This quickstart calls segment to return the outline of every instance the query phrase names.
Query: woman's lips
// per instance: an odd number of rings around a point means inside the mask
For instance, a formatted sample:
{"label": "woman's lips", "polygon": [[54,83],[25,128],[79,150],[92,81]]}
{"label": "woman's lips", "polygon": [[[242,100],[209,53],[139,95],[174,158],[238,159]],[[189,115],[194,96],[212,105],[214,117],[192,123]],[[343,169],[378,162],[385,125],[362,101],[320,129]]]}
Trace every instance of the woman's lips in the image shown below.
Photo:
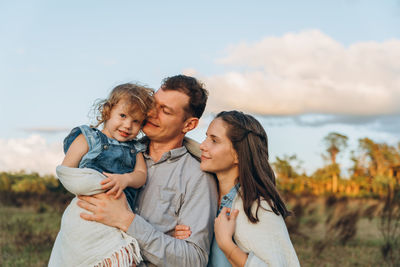
{"label": "woman's lips", "polygon": [[203,155],[201,155],[201,161],[210,159],[210,158]]}

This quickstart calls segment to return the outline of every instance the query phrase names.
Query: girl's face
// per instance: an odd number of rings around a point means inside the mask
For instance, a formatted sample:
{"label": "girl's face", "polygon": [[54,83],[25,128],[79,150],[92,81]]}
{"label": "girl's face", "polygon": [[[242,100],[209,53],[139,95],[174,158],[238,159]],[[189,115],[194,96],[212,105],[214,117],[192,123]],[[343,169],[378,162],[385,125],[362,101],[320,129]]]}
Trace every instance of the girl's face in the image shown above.
{"label": "girl's face", "polygon": [[236,151],[234,150],[231,142],[227,135],[227,126],[225,122],[219,118],[215,118],[211,123],[208,128],[206,135],[206,139],[201,143],[200,148],[202,152],[201,157],[201,163],[200,168],[204,171],[215,173],[217,177],[221,174],[228,174],[230,173],[235,174],[235,180],[237,175],[238,169],[238,159]]}
{"label": "girl's face", "polygon": [[132,140],[136,137],[140,130],[142,125],[142,120],[138,120],[138,119],[131,116],[128,112],[130,107],[128,101],[120,100],[112,109],[110,113],[109,119],[105,121],[104,126],[103,133],[110,138],[114,139],[121,142],[124,142]]}

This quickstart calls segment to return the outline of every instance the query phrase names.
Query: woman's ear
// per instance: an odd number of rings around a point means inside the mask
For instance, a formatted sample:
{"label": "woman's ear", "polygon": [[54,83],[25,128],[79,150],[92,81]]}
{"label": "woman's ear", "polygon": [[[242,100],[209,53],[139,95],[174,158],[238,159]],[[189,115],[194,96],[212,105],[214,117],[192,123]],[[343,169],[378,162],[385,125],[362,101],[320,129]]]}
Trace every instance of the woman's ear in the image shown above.
{"label": "woman's ear", "polygon": [[234,164],[238,164],[239,163],[238,156],[237,152],[232,148],[232,153],[234,161],[233,162]]}
{"label": "woman's ear", "polygon": [[182,130],[183,133],[185,134],[190,131],[196,128],[199,122],[199,119],[195,117],[191,117],[187,119],[184,124],[184,128]]}

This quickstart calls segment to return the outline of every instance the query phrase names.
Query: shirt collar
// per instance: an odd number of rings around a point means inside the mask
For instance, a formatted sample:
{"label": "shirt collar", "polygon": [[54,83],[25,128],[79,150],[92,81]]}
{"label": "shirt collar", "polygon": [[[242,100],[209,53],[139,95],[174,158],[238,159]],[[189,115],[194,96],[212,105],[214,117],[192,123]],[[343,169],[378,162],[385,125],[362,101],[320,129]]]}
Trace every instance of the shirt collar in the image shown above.
{"label": "shirt collar", "polygon": [[240,187],[240,185],[238,182],[229,192],[229,193],[224,196],[224,198],[226,197],[230,201],[232,202],[236,195]]}
{"label": "shirt collar", "polygon": [[[169,151],[164,153],[161,158],[157,163],[160,163],[167,160],[169,161],[173,161],[184,155],[186,152],[187,154],[187,150],[185,146],[181,146],[181,147],[173,149]],[[151,159],[151,158],[147,151],[143,154],[146,159]]]}

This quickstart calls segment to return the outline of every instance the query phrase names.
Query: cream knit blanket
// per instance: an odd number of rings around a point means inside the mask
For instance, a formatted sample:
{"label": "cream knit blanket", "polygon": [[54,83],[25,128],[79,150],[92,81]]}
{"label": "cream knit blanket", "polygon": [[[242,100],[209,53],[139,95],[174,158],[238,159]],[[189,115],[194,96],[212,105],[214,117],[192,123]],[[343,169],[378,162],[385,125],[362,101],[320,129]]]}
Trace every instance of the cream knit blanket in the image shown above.
{"label": "cream knit blanket", "polygon": [[[66,209],[62,217],[60,230],[57,236],[50,258],[48,267],[75,266],[116,266],[120,267],[131,266],[139,263],[142,259],[140,255],[140,250],[137,241],[122,231],[116,228],[92,221],[87,221],[79,217],[81,212],[88,212],[77,205],[78,198],[76,196]],[[95,170],[87,168],[71,168],[63,166],[57,166],[56,171],[58,178],[67,190],[76,195],[91,195],[103,192],[101,188],[100,181],[106,178],[104,175]]]}

